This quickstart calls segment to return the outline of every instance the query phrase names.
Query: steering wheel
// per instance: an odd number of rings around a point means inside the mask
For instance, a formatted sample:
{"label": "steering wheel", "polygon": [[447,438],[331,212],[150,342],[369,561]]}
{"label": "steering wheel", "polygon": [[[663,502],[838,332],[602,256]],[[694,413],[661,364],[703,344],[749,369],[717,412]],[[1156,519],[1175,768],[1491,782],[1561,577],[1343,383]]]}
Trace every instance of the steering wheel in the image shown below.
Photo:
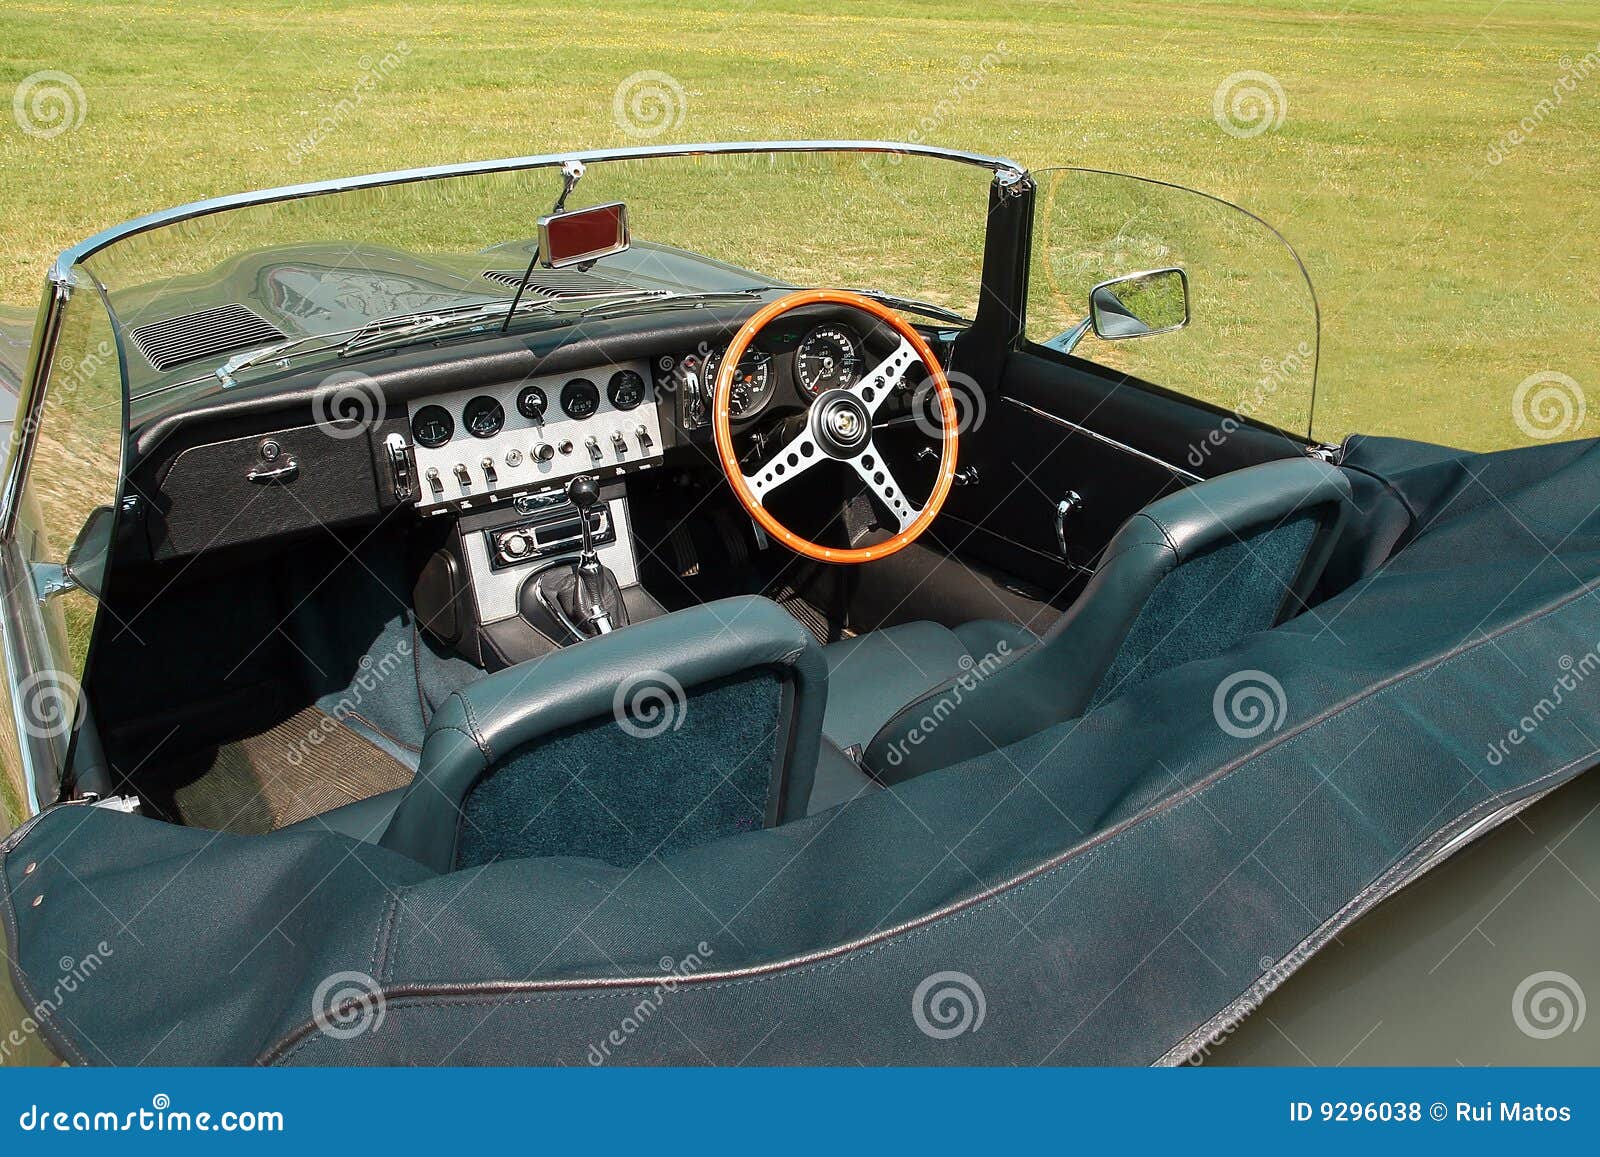
{"label": "steering wheel", "polygon": [[[951,489],[956,467],[958,414],[945,374],[921,334],[884,305],[863,296],[840,290],[801,290],[766,304],[740,328],[724,355],[713,388],[713,432],[721,465],[739,501],[762,528],[797,553],[824,562],[858,564],[886,557],[908,546],[934,522]],[[752,475],[745,474],[735,453],[731,424],[732,385],[738,363],[758,333],[774,320],[800,307],[818,304],[842,305],[869,314],[901,338],[895,349],[855,385],[826,390],[811,402],[804,429],[773,455]],[[789,530],[765,508],[767,495],[827,459],[843,462],[852,467],[898,523],[898,532],[884,542],[857,548],[834,548],[815,543]],[[934,386],[940,424],[941,448],[937,480],[928,499],[920,508],[912,505],[874,444],[871,421],[892,394],[903,373],[920,360]]]}

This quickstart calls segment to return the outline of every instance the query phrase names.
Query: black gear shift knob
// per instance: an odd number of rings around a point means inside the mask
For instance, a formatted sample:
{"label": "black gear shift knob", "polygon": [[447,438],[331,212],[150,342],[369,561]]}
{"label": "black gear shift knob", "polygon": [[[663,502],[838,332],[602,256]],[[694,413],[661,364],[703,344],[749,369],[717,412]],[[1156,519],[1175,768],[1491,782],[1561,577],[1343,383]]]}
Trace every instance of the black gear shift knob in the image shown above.
{"label": "black gear shift knob", "polygon": [[569,501],[581,512],[586,512],[599,500],[599,488],[597,480],[593,476],[581,475],[569,481],[566,492]]}

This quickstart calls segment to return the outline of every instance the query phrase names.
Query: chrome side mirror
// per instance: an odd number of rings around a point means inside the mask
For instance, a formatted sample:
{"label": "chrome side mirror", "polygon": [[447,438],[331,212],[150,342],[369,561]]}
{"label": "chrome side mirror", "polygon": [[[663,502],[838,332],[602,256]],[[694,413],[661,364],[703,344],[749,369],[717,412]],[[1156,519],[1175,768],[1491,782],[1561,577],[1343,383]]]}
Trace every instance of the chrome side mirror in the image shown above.
{"label": "chrome side mirror", "polygon": [[96,599],[102,598],[105,571],[111,544],[111,536],[115,520],[112,506],[101,506],[92,510],[61,564],[35,563],[33,567],[39,600],[41,604],[56,596],[74,590],[83,590]]}
{"label": "chrome side mirror", "polygon": [[1169,332],[1185,327],[1190,319],[1187,277],[1182,269],[1174,267],[1130,274],[1100,283],[1091,289],[1088,316],[1071,329],[1043,343],[1047,347],[1069,354],[1086,334],[1092,332],[1103,340],[1118,340]]}
{"label": "chrome side mirror", "polygon": [[1097,285],[1091,290],[1089,317],[1096,336],[1106,340],[1117,340],[1175,331],[1187,325],[1190,318],[1186,273],[1178,267],[1126,275]]}

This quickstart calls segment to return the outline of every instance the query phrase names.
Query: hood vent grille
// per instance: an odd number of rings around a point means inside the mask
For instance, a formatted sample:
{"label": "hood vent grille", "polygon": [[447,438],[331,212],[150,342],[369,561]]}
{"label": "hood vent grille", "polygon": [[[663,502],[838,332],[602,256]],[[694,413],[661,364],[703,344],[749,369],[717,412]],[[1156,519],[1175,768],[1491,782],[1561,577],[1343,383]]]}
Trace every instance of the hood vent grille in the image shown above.
{"label": "hood vent grille", "polygon": [[133,329],[130,336],[140,351],[157,371],[164,372],[181,364],[285,339],[286,334],[243,305],[230,304],[195,313],[146,324]]}
{"label": "hood vent grille", "polygon": [[[536,269],[529,280],[526,296],[556,299],[591,297],[633,291],[635,287],[614,279],[573,269]],[[521,283],[525,270],[487,270],[481,275],[486,279],[513,289]]]}

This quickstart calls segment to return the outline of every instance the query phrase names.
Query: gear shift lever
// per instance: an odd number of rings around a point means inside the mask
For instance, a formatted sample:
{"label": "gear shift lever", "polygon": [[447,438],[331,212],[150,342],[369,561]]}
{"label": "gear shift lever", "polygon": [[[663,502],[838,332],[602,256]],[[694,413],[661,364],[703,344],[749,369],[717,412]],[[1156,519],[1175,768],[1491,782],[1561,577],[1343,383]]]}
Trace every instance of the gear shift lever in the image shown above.
{"label": "gear shift lever", "polygon": [[605,596],[607,575],[593,546],[589,512],[600,499],[598,482],[593,476],[581,475],[571,480],[567,488],[567,498],[579,512],[581,551],[574,568],[577,618],[594,634],[608,634],[614,627]]}
{"label": "gear shift lever", "polygon": [[599,500],[599,484],[593,476],[581,475],[569,481],[566,493],[569,501],[577,508],[580,516],[581,549],[579,565],[598,564],[598,558],[592,543],[592,532],[588,513]]}

